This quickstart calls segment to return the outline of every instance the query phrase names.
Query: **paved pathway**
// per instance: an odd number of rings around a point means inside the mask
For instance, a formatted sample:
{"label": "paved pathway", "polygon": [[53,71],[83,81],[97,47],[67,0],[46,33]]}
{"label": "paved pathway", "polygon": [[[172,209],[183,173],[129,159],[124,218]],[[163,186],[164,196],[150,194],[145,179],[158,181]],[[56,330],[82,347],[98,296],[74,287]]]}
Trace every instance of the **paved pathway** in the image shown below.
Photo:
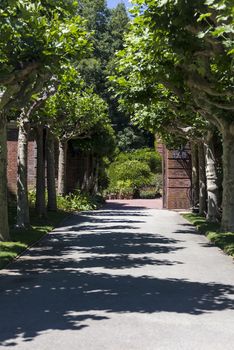
{"label": "paved pathway", "polygon": [[[155,209],[146,209],[145,206],[152,208],[152,201],[146,202],[110,203],[102,210],[74,215],[67,221],[65,226],[56,230],[38,245],[0,274],[0,349],[31,350],[184,350],[234,350],[234,269],[233,260],[225,255],[218,249],[209,245],[205,238],[197,234],[193,228],[180,217],[178,213]],[[153,205],[160,206],[159,201]]]}

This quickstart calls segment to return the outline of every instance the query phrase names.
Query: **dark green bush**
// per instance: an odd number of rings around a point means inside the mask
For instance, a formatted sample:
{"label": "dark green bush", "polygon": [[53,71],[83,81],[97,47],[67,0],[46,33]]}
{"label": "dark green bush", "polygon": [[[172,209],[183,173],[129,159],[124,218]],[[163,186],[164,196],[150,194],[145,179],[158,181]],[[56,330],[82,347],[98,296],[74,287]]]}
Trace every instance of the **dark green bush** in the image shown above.
{"label": "dark green bush", "polygon": [[153,198],[159,193],[161,193],[162,184],[161,169],[161,156],[153,150],[145,148],[143,149],[136,150],[126,153],[121,153],[117,156],[115,161],[110,166],[108,171],[109,183],[108,189],[104,192],[106,196],[112,198],[136,198],[141,196],[141,191],[147,191],[150,187],[150,194],[145,193],[145,196],[149,196]]}
{"label": "dark green bush", "polygon": [[138,187],[149,185],[152,181],[152,175],[149,166],[146,164],[136,160],[128,160],[122,163],[117,162],[111,164],[109,170],[109,174],[110,180],[112,184],[116,185],[118,181],[125,181],[129,180],[130,181],[132,186],[135,187],[140,188]]}
{"label": "dark green bush", "polygon": [[160,173],[162,170],[162,160],[160,154],[154,150],[147,148],[141,148],[143,149],[134,150],[130,152],[126,153],[121,153],[116,157],[115,162],[119,162],[122,163],[128,160],[136,160],[146,164],[150,167],[150,171],[154,173]]}

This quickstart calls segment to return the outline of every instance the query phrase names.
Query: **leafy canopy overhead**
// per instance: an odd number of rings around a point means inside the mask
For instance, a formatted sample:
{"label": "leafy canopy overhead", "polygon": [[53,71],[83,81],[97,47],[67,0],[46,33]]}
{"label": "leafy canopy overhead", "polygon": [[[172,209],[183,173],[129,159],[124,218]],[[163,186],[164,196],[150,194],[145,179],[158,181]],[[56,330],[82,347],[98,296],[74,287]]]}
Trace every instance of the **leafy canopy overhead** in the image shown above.
{"label": "leafy canopy overhead", "polygon": [[57,1],[47,0],[42,1],[38,0],[17,0],[13,1],[7,0],[3,0],[0,4],[0,49],[1,53],[0,64],[0,83],[5,84],[10,83],[12,77],[9,73],[19,70],[34,62],[36,68],[45,67],[51,70],[57,68],[59,64],[73,57],[77,59],[87,50],[87,43],[90,35],[87,33],[85,21],[77,14],[77,6],[76,2],[68,0],[61,0]]}
{"label": "leafy canopy overhead", "polygon": [[196,1],[191,2],[183,0],[174,1],[170,0],[158,1],[139,0],[133,11],[135,16],[130,31],[125,40],[125,48],[118,55],[118,66],[117,73],[111,78],[118,97],[121,99],[122,104],[133,116],[134,121],[163,132],[167,129],[169,133],[174,129],[178,130],[185,127],[200,128],[207,127],[207,121],[219,126],[219,119],[232,120],[233,100],[233,11],[231,1]]}

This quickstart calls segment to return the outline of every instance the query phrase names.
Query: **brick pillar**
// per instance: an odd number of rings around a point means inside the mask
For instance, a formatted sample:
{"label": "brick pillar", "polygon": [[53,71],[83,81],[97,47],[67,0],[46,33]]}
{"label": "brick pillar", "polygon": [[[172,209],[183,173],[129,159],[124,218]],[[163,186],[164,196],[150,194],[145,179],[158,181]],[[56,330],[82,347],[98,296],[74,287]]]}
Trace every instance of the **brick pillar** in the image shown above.
{"label": "brick pillar", "polygon": [[181,151],[177,150],[168,150],[164,145],[163,156],[163,207],[167,209],[187,209],[191,207],[191,159],[190,155],[189,148]]}

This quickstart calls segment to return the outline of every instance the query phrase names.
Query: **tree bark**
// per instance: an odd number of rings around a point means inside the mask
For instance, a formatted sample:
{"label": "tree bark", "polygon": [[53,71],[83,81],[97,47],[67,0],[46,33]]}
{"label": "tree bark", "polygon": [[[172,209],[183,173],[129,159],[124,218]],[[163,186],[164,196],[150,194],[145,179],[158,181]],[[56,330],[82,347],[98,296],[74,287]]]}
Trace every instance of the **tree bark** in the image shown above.
{"label": "tree bark", "polygon": [[90,194],[94,194],[95,180],[95,169],[96,161],[95,157],[92,152],[90,155],[90,172],[88,180],[88,191]]}
{"label": "tree bark", "polygon": [[85,158],[85,165],[83,181],[82,186],[82,191],[87,192],[88,192],[89,188],[89,184],[90,168],[90,154],[87,154]]}
{"label": "tree bark", "polygon": [[200,142],[198,145],[198,150],[199,170],[199,213],[200,215],[204,215],[207,211],[207,199],[206,180],[206,175],[205,158],[204,147],[203,143]]}
{"label": "tree bark", "polygon": [[198,205],[199,201],[199,177],[198,158],[198,151],[197,146],[193,141],[191,144],[191,151],[192,169],[192,203],[194,207]]}
{"label": "tree bark", "polygon": [[207,190],[207,220],[210,222],[220,222],[219,196],[219,184],[218,180],[217,167],[215,153],[214,136],[214,132],[210,130],[207,133],[205,141],[205,148],[206,168]]}
{"label": "tree bark", "polygon": [[223,230],[230,231],[234,232],[234,122],[224,128],[222,133],[223,139],[223,188],[222,211],[222,221],[221,225]]}
{"label": "tree bark", "polygon": [[3,113],[1,113],[0,116],[0,240],[6,241],[10,240],[8,220],[8,213],[7,190],[7,138],[6,119]]}
{"label": "tree bark", "polygon": [[35,206],[37,213],[40,217],[42,217],[46,216],[46,209],[45,188],[45,160],[44,139],[44,131],[43,126],[40,126],[36,127],[36,131],[37,153],[37,167],[36,188],[36,201]]}
{"label": "tree bark", "polygon": [[94,193],[97,194],[99,189],[99,160],[97,156],[96,161],[96,167],[95,171],[94,184]]}
{"label": "tree bark", "polygon": [[29,123],[27,119],[26,121],[22,118],[19,123],[18,149],[17,152],[18,153],[17,160],[17,219],[16,228],[26,228],[30,226],[29,210],[28,195],[28,185],[27,181],[28,163],[27,165],[28,157],[28,143]]}
{"label": "tree bark", "polygon": [[66,175],[67,157],[67,141],[59,141],[59,152],[58,171],[58,194],[62,196],[64,196],[66,193]]}
{"label": "tree bark", "polygon": [[48,196],[47,209],[50,211],[57,211],[57,202],[56,191],[55,170],[55,156],[54,151],[55,153],[54,142],[54,138],[49,129],[47,129],[46,142],[46,148],[47,168],[47,190]]}

